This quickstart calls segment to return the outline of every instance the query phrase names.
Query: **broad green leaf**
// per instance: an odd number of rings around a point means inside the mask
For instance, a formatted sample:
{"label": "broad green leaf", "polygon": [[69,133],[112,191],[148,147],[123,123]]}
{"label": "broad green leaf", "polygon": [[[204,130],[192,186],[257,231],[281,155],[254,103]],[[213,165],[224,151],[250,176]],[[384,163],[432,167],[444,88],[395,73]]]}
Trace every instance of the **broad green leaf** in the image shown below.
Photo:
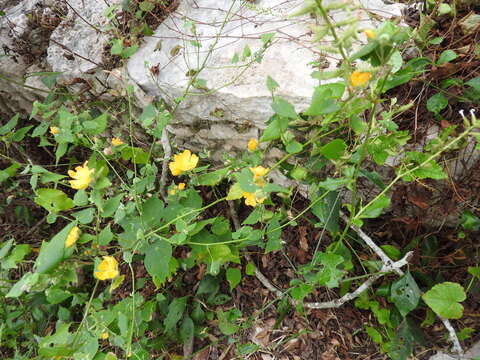
{"label": "broad green leaf", "polygon": [[35,273],[28,272],[23,275],[21,279],[17,281],[7,294],[4,296],[7,298],[15,298],[20,296],[26,291],[28,292],[32,286],[34,286],[39,280],[40,275],[37,273]]}
{"label": "broad green leaf", "polygon": [[165,333],[172,333],[175,329],[178,322],[181,319],[186,308],[187,296],[179,298],[174,298],[168,307],[168,312],[164,322],[165,329],[164,330]]}
{"label": "broad green leaf", "polygon": [[468,267],[468,273],[469,273],[473,276],[480,279],[480,266],[475,266],[477,267]]}
{"label": "broad green leaf", "polygon": [[50,304],[59,304],[73,295],[69,292],[59,288],[50,288],[45,291],[45,292],[47,300]]}
{"label": "broad green leaf", "polygon": [[363,210],[359,217],[362,218],[375,218],[379,216],[385,208],[386,208],[390,206],[390,198],[384,195],[382,195],[376,200],[363,209]]}
{"label": "broad green leaf", "polygon": [[241,273],[240,269],[236,268],[228,268],[226,272],[226,277],[230,287],[230,290],[232,290],[240,283],[241,279]]}
{"label": "broad green leaf", "polygon": [[225,312],[222,310],[218,310],[217,314],[219,322],[219,328],[223,334],[228,336],[232,335],[238,331],[240,327],[236,323],[237,319],[241,316],[241,311],[235,308]]}
{"label": "broad green leaf", "polygon": [[247,168],[243,168],[240,173],[237,173],[236,176],[237,179],[241,189],[244,192],[254,193],[257,189],[257,186],[254,181],[254,177],[252,172]]}
{"label": "broad green leaf", "polygon": [[415,177],[421,179],[429,178],[439,180],[447,178],[447,176],[440,165],[434,160],[432,160],[424,164],[423,163],[428,160],[429,156],[428,154],[416,152],[407,152],[405,159],[406,163],[410,162],[411,167],[417,166],[421,164],[424,165],[410,173],[413,175],[408,175],[403,177],[403,180],[408,181],[412,181]]}
{"label": "broad green leaf", "polygon": [[180,327],[180,332],[179,330],[181,341],[185,344],[190,344],[194,336],[194,323],[192,319],[188,316],[185,316]]}
{"label": "broad green leaf", "polygon": [[420,297],[420,290],[417,285],[415,281],[409,272],[392,284],[391,289],[391,297],[394,303],[402,316],[405,317],[408,313],[416,308],[418,304]]}
{"label": "broad green leaf", "polygon": [[232,185],[228,193],[226,200],[234,200],[242,198],[243,191],[242,190],[239,183],[236,183]]}
{"label": "broad green leaf", "polygon": [[16,268],[18,263],[22,261],[31,251],[31,249],[30,245],[26,244],[21,244],[15,246],[8,257],[7,257],[2,261],[1,262],[1,268],[5,270]]}
{"label": "broad green leaf", "polygon": [[[322,225],[329,231],[333,234],[339,232],[339,219],[341,200],[340,200],[338,192],[334,191],[330,191],[325,197],[324,199],[320,200],[313,205],[311,209],[312,213],[316,216]],[[321,194],[311,194],[311,202],[316,201]]]}
{"label": "broad green leaf", "polygon": [[113,235],[115,234],[112,233],[110,224],[109,224],[104,228],[102,230],[98,236],[98,244],[102,246],[104,246],[108,245],[113,238]]}
{"label": "broad green leaf", "polygon": [[381,248],[387,255],[389,257],[393,260],[399,260],[401,256],[401,251],[395,247],[391,245],[386,244],[380,246]]}
{"label": "broad green leaf", "polygon": [[152,2],[148,1],[142,1],[139,5],[139,7],[142,11],[147,12],[148,12],[152,11],[155,7],[155,6]]}
{"label": "broad green leaf", "polygon": [[275,97],[272,103],[272,108],[275,112],[277,114],[283,117],[294,119],[296,119],[298,115],[297,114],[292,104],[291,104],[287,101],[279,97]]}
{"label": "broad green leaf", "polygon": [[272,116],[272,120],[264,131],[262,136],[260,139],[261,142],[266,142],[278,139],[285,131],[288,127],[288,118],[276,115]]}
{"label": "broad green leaf", "polygon": [[88,208],[83,210],[76,212],[72,214],[75,219],[81,224],[88,224],[92,222],[95,214],[95,208]]}
{"label": "broad green leaf", "polygon": [[340,159],[344,152],[347,147],[346,143],[341,139],[335,139],[320,148],[320,153],[328,159],[332,160],[336,160]]}
{"label": "broad green leaf", "polygon": [[108,117],[108,113],[104,113],[92,120],[86,121],[85,120],[82,124],[85,130],[85,132],[89,135],[98,135],[105,131],[105,130],[107,126]]}
{"label": "broad green leaf", "polygon": [[127,146],[122,151],[121,155],[123,160],[131,160],[132,163],[137,164],[145,164],[148,162],[149,158],[149,154],[142,149],[137,147],[133,147]]}
{"label": "broad green leaf", "polygon": [[279,86],[279,85],[272,77],[268,76],[267,75],[266,85],[269,91],[273,93]]}
{"label": "broad green leaf", "polygon": [[415,323],[409,318],[405,318],[398,328],[396,329],[395,334],[388,351],[389,356],[394,360],[407,360],[411,354],[415,343],[423,344],[424,342],[423,336],[421,331]]}
{"label": "broad green leaf", "polygon": [[17,114],[9,120],[6,124],[1,127],[0,128],[0,136],[8,134],[8,133],[14,129],[18,122],[19,116],[19,114]]}
{"label": "broad green leaf", "polygon": [[4,258],[9,252],[13,246],[14,242],[14,240],[13,238],[9,240],[3,243],[2,242],[2,246],[0,249],[0,260]]}
{"label": "broad green leaf", "polygon": [[290,142],[289,142],[286,147],[286,151],[290,154],[295,154],[301,152],[303,149],[303,145],[300,143],[294,140]]}
{"label": "broad green leaf", "polygon": [[340,178],[336,179],[332,178],[327,178],[326,180],[322,181],[317,184],[319,187],[324,189],[328,191],[333,191],[338,189],[343,186],[348,184],[348,179],[344,178]]}
{"label": "broad green leaf", "polygon": [[459,283],[446,282],[436,285],[426,292],[422,297],[426,304],[439,316],[449,319],[460,319],[463,315],[463,306],[459,303],[466,299],[466,295],[462,286]]}
{"label": "broad green leaf", "polygon": [[223,168],[225,169],[221,169],[211,172],[200,175],[197,179],[198,183],[198,185],[207,186],[212,186],[216,185],[223,179],[224,179],[227,174],[229,170],[229,168]]}
{"label": "broad green leaf", "polygon": [[378,344],[382,344],[383,342],[383,338],[380,332],[374,328],[370,326],[366,326],[365,329],[367,333],[374,342]]}
{"label": "broad green leaf", "polygon": [[43,207],[50,212],[55,213],[73,208],[74,204],[73,200],[68,197],[63,191],[56,189],[41,188],[36,190],[35,203]]}
{"label": "broad green leaf", "polygon": [[145,267],[149,274],[153,277],[157,277],[162,282],[164,282],[168,276],[170,272],[169,265],[170,260],[172,256],[172,247],[169,243],[164,240],[158,239],[152,244],[147,247],[145,251],[145,256],[144,263]]}
{"label": "broad green leaf", "polygon": [[451,50],[446,50],[442,52],[437,61],[437,65],[439,66],[452,61],[458,57],[458,56],[455,51]]}
{"label": "broad green leaf", "polygon": [[448,99],[441,93],[436,93],[436,94],[430,97],[427,101],[427,107],[428,111],[435,113],[433,114],[438,114],[444,109],[448,106]]}
{"label": "broad green leaf", "polygon": [[64,259],[65,247],[65,241],[69,232],[76,224],[74,221],[66,226],[49,241],[45,241],[43,242],[38,256],[36,260],[35,267],[37,272],[41,274],[46,273],[50,271],[54,268]]}
{"label": "broad green leaf", "polygon": [[265,251],[267,253],[280,250],[282,248],[281,235],[281,231],[280,224],[278,220],[278,216],[276,216],[269,221],[267,227],[267,239],[268,239]]}
{"label": "broad green leaf", "polygon": [[157,116],[157,110],[154,105],[151,102],[150,104],[146,106],[143,110],[143,111],[138,120],[143,126],[144,127],[148,127],[153,123]]}
{"label": "broad green leaf", "polygon": [[120,202],[123,198],[124,194],[120,194],[116,196],[107,200],[103,205],[103,211],[99,214],[103,217],[109,217],[113,216],[119,207],[120,203]]}
{"label": "broad green leaf", "polygon": [[323,269],[316,275],[317,280],[320,285],[326,286],[329,288],[339,287],[339,282],[343,276],[343,271],[336,268],[345,261],[342,256],[332,253],[323,253],[321,252],[317,254],[318,261],[323,265]]}
{"label": "broad green leaf", "polygon": [[0,170],[0,184],[4,181],[13,176],[17,173],[17,171],[21,166],[20,164],[15,162],[4,170]]}

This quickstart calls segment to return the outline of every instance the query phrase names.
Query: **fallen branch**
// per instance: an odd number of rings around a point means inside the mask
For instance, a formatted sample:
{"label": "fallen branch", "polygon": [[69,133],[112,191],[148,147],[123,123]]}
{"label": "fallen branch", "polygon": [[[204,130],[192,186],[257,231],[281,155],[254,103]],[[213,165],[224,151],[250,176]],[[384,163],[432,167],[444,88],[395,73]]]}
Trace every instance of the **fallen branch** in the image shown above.
{"label": "fallen branch", "polygon": [[[341,214],[342,219],[349,225],[351,229],[355,231],[364,242],[377,254],[384,264],[384,266],[390,266],[394,264],[390,258],[385,253],[371,238],[358,227],[350,223],[349,219],[343,212]],[[447,330],[449,334],[449,338],[453,345],[453,352],[459,355],[460,360],[464,358],[464,352],[461,346],[455,330],[451,324],[449,320],[442,317],[439,317],[442,322]],[[399,276],[403,276],[404,273],[399,266],[394,270]]]}
{"label": "fallen branch", "polygon": [[414,252],[408,252],[403,258],[399,260],[388,265],[383,266],[379,273],[371,276],[354,291],[346,294],[340,298],[333,300],[325,302],[305,303],[304,307],[312,309],[320,309],[337,308],[343,305],[343,304],[356,298],[373,285],[374,282],[386,274],[392,272],[397,272],[402,267],[408,264],[408,260]]}

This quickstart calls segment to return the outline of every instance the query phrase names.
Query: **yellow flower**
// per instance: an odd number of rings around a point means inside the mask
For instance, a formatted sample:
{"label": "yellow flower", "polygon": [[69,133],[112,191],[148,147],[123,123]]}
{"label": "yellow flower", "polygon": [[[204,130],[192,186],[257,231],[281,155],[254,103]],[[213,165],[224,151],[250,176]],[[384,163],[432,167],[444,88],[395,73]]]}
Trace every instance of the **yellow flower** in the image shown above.
{"label": "yellow flower", "polygon": [[96,169],[89,169],[87,160],[82,166],[77,166],[74,171],[69,169],[68,174],[69,176],[74,179],[69,181],[72,188],[77,190],[84,189],[88,187],[92,180],[92,175]]}
{"label": "yellow flower", "polygon": [[185,183],[180,183],[177,185],[175,185],[167,192],[171,195],[175,195],[177,191],[181,191],[185,189],[186,185]]}
{"label": "yellow flower", "polygon": [[66,239],[65,243],[65,247],[68,248],[74,245],[79,238],[80,236],[81,231],[80,230],[77,226],[74,226],[69,232]]}
{"label": "yellow flower", "polygon": [[104,340],[108,339],[109,335],[110,334],[106,331],[104,332],[100,335],[100,337],[103,341]]}
{"label": "yellow flower", "polygon": [[364,31],[364,33],[369,39],[373,39],[377,37],[376,36],[375,32],[371,29],[368,29]]}
{"label": "yellow flower", "polygon": [[193,154],[188,150],[186,150],[181,153],[174,155],[174,161],[169,163],[169,167],[171,172],[173,176],[177,176],[182,174],[183,172],[188,171],[194,169],[197,165],[199,159],[197,155]]}
{"label": "yellow flower", "polygon": [[119,146],[125,143],[119,138],[115,137],[113,139],[112,137],[111,144],[114,146]]}
{"label": "yellow flower", "polygon": [[51,126],[50,129],[50,133],[53,135],[55,135],[59,133],[59,128],[55,126]]}
{"label": "yellow flower", "polygon": [[268,173],[269,171],[269,169],[261,166],[256,166],[258,167],[254,167],[250,168],[250,170],[253,174],[254,176],[254,180],[256,180],[262,177]]}
{"label": "yellow flower", "polygon": [[258,141],[254,138],[251,138],[248,143],[247,146],[248,150],[251,152],[255,151],[258,145]]}
{"label": "yellow flower", "polygon": [[364,86],[370,79],[371,77],[371,73],[367,72],[363,72],[355,71],[351,74],[350,78],[351,84],[356,87],[360,86]]}
{"label": "yellow flower", "polygon": [[261,198],[257,197],[257,194],[255,193],[243,192],[242,195],[245,199],[245,204],[248,206],[256,207],[258,203],[263,203],[266,198],[266,197]]}
{"label": "yellow flower", "polygon": [[110,256],[103,256],[103,259],[96,269],[99,270],[94,273],[96,277],[100,280],[105,280],[112,279],[118,276],[119,275],[118,264],[117,260],[114,257]]}

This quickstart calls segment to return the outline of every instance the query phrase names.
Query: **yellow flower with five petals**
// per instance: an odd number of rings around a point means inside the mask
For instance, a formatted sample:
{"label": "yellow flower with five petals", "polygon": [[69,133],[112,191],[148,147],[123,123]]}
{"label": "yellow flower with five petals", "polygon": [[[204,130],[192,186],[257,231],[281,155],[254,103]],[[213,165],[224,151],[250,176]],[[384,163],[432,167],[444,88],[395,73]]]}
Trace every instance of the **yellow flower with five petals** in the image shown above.
{"label": "yellow flower with five petals", "polygon": [[94,273],[96,278],[100,280],[105,280],[112,279],[118,276],[119,275],[118,264],[117,260],[114,257],[110,256],[103,256],[103,259],[96,269],[99,270]]}
{"label": "yellow flower with five petals", "polygon": [[119,138],[115,137],[111,139],[111,144],[114,146],[119,146],[124,144],[124,142]]}
{"label": "yellow flower with five petals", "polygon": [[256,207],[258,203],[263,203],[266,198],[267,197],[258,197],[256,193],[243,192],[242,195],[245,199],[245,204],[248,206]]}
{"label": "yellow flower with five petals", "polygon": [[69,232],[66,239],[65,243],[65,247],[68,248],[74,245],[79,238],[81,233],[80,229],[76,226],[74,226]]}
{"label": "yellow flower with five petals", "polygon": [[376,34],[372,29],[368,29],[364,31],[364,33],[369,39],[373,39],[376,38]]}
{"label": "yellow flower with five petals", "polygon": [[86,162],[81,166],[76,166],[75,171],[71,170],[68,170],[68,175],[75,180],[69,180],[70,186],[74,189],[80,190],[87,188],[93,179],[92,175],[96,169],[90,169],[88,166],[88,161],[84,161]]}
{"label": "yellow flower with five petals", "polygon": [[55,126],[51,126],[50,129],[50,133],[53,135],[55,135],[59,133],[59,128]]}
{"label": "yellow flower with five petals", "polygon": [[255,151],[258,145],[258,143],[257,139],[253,138],[251,138],[248,143],[247,146],[248,150],[251,152]]}
{"label": "yellow flower with five petals", "polygon": [[191,153],[190,150],[186,150],[181,153],[174,155],[174,161],[169,163],[169,168],[173,176],[177,176],[182,174],[184,172],[194,169],[197,165],[199,159],[197,155]]}
{"label": "yellow flower with five petals", "polygon": [[350,80],[351,84],[355,87],[359,87],[363,86],[369,81],[371,77],[371,73],[369,72],[365,72],[355,71],[350,75]]}

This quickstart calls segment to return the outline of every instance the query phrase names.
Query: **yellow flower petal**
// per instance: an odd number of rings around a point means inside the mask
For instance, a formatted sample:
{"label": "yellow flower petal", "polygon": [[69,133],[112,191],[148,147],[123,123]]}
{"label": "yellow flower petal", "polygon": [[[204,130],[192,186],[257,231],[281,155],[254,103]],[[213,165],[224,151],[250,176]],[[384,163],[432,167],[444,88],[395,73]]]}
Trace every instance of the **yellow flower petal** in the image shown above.
{"label": "yellow flower petal", "polygon": [[376,36],[375,32],[371,29],[368,29],[364,31],[364,33],[369,39],[373,39],[377,37]]}
{"label": "yellow flower petal", "polygon": [[103,256],[103,259],[96,269],[99,270],[94,273],[96,277],[100,280],[105,280],[112,279],[118,276],[119,275],[118,264],[117,260],[114,257],[110,256]]}
{"label": "yellow flower petal", "polygon": [[254,138],[251,138],[248,143],[247,146],[248,150],[251,152],[255,151],[258,145],[258,141]]}
{"label": "yellow flower petal", "polygon": [[68,248],[74,245],[79,238],[81,233],[80,229],[76,226],[74,226],[69,232],[66,239],[65,243],[65,247]]}
{"label": "yellow flower petal", "polygon": [[261,166],[257,166],[257,167],[250,168],[250,170],[254,175],[254,180],[256,180],[261,177],[267,174],[269,170],[268,168],[265,168]]}
{"label": "yellow flower petal", "polygon": [[186,184],[182,182],[183,183],[179,183],[178,185],[178,189],[180,190],[184,190],[186,186]]}
{"label": "yellow flower petal", "polygon": [[119,146],[125,143],[119,138],[115,137],[113,139],[112,137],[111,144],[114,146]]}
{"label": "yellow flower petal", "polygon": [[197,155],[191,153],[188,149],[182,152],[182,153],[174,155],[174,160],[169,163],[169,168],[173,176],[177,176],[187,171],[194,169],[197,165],[199,159]]}
{"label": "yellow flower petal", "polygon": [[104,340],[108,339],[109,335],[109,333],[107,332],[103,332],[100,336],[101,339]]}
{"label": "yellow flower petal", "polygon": [[242,195],[245,199],[245,204],[248,206],[256,207],[258,203],[263,203],[266,198],[266,197],[261,198],[257,197],[257,194],[255,193],[243,192]]}
{"label": "yellow flower petal", "polygon": [[71,188],[79,190],[87,188],[93,179],[92,175],[96,169],[90,169],[88,166],[88,161],[84,161],[86,162],[81,166],[76,166],[75,171],[71,170],[68,171],[68,175],[75,180],[69,180]]}
{"label": "yellow flower petal", "polygon": [[355,71],[351,74],[350,79],[350,81],[352,85],[356,87],[363,86],[369,81],[371,77],[371,73],[367,72],[363,72]]}
{"label": "yellow flower petal", "polygon": [[50,127],[50,133],[53,135],[55,135],[59,133],[59,128],[55,126],[51,126],[53,127]]}

